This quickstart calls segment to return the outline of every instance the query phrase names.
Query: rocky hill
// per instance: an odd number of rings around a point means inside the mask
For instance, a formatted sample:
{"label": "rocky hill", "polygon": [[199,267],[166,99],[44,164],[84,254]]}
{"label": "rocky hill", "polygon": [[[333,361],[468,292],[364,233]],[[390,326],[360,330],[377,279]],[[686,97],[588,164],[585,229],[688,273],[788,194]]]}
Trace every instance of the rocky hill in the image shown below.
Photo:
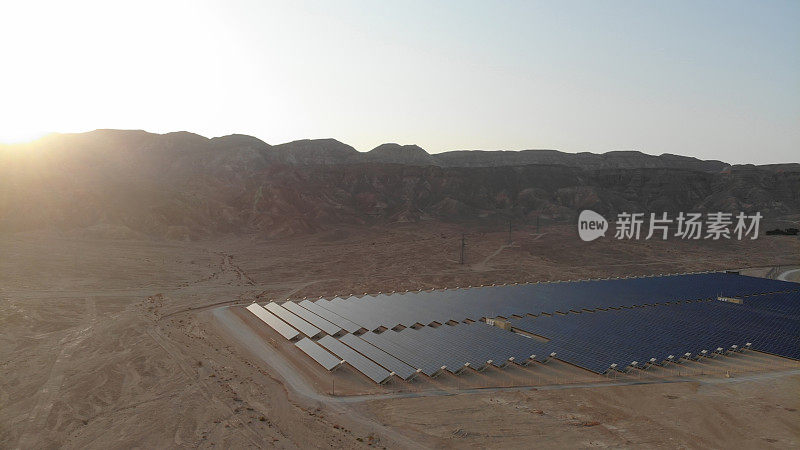
{"label": "rocky hill", "polygon": [[724,162],[712,160],[701,160],[694,158],[668,154],[657,156],[649,155],[635,151],[616,151],[603,154],[583,153],[572,154],[553,150],[526,150],[522,151],[455,151],[433,155],[438,164],[447,167],[487,167],[510,166],[533,164],[540,164],[563,165],[591,170],[600,169],[622,168],[627,169],[654,168],[667,168],[693,170],[709,172],[718,172],[730,166]]}
{"label": "rocky hill", "polygon": [[330,165],[357,162],[361,154],[351,146],[344,144],[334,139],[320,139],[310,140],[306,139],[287,143],[275,146],[265,153],[271,161],[295,165]]}
{"label": "rocky hill", "polygon": [[342,224],[382,223],[427,220],[465,221],[492,218],[529,222],[540,216],[553,220],[573,220],[579,209],[590,208],[605,214],[621,211],[758,211],[774,217],[800,213],[800,167],[796,164],[765,166],[739,166],[672,155],[653,156],[635,152],[569,154],[552,151],[500,152],[452,152],[430,155],[419,147],[384,144],[364,154],[334,139],[297,141],[273,146],[250,136],[234,135],[211,139],[185,132],[160,135],[137,131],[101,130],[88,133],[50,136],[31,144],[0,147],[0,231],[9,232],[47,228],[119,236],[149,236],[193,240],[230,233],[254,233],[267,236],[307,233]]}
{"label": "rocky hill", "polygon": [[439,160],[429,154],[423,149],[416,145],[402,145],[394,143],[387,143],[377,147],[364,154],[363,159],[372,162],[398,164],[423,166],[432,165],[441,165]]}

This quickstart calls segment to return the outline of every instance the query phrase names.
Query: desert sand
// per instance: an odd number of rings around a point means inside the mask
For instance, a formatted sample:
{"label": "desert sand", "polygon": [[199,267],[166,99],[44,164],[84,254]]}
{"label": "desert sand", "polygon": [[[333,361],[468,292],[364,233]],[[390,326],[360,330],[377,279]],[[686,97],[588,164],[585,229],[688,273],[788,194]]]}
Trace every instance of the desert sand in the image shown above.
{"label": "desert sand", "polygon": [[[788,237],[726,242],[580,241],[570,226],[514,230],[512,237],[497,228],[422,222],[376,227],[349,227],[289,238],[233,237],[191,242],[84,236],[54,230],[0,235],[0,446],[5,448],[216,447],[448,447],[463,446],[542,447],[629,446],[707,448],[783,448],[800,446],[800,377],[791,366],[773,367],[756,355],[746,357],[761,368],[751,375],[707,376],[667,383],[476,392],[418,397],[327,401],[327,386],[320,386],[317,400],[294,391],[273,367],[253,355],[220,327],[214,311],[258,301],[543,280],[562,280],[742,268],[765,273],[770,266],[800,267],[800,240]],[[457,264],[461,233],[467,237],[467,265]]]}

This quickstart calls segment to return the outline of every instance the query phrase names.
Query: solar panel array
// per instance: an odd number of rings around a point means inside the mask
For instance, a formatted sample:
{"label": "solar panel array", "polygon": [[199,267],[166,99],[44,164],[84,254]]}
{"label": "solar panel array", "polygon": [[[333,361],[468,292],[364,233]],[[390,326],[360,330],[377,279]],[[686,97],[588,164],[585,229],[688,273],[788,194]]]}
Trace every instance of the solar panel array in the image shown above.
{"label": "solar panel array", "polygon": [[305,335],[312,338],[319,336],[323,332],[318,328],[316,327],[292,313],[277,303],[271,302],[264,307],[269,311]]}
{"label": "solar panel array", "polygon": [[339,339],[349,346],[397,375],[404,380],[409,380],[416,376],[417,372],[414,368],[381,349],[372,345],[358,337],[351,334],[345,334]]}
{"label": "solar panel array", "polygon": [[775,314],[781,317],[796,320],[800,320],[800,292],[794,290],[794,292],[758,295],[743,298],[740,308],[745,309],[758,311],[766,313]]}
{"label": "solar panel array", "polygon": [[328,321],[308,310],[300,306],[296,303],[290,301],[288,302],[284,302],[281,306],[300,317],[311,324],[325,332],[327,334],[334,336],[338,334],[342,331],[342,328]]}
{"label": "solar panel array", "polygon": [[322,346],[342,359],[375,382],[380,384],[386,381],[391,377],[391,373],[376,363],[331,336],[324,336],[317,342]]}
{"label": "solar panel array", "polygon": [[[464,371],[547,360],[552,353],[559,359],[598,373],[606,372],[613,363],[621,369],[635,362],[660,362],[686,354],[752,344],[752,349],[800,360],[800,284],[722,273],[703,273],[686,275],[517,285],[376,295],[267,305],[274,315],[255,304],[247,308],[290,340],[301,334],[296,329],[311,338],[324,334],[317,342],[305,338],[295,345],[329,371],[338,364],[337,357],[377,383],[383,383],[394,374],[406,381],[420,372],[431,377],[443,373],[457,374]],[[514,332],[488,325],[478,320],[496,317],[508,318]]]}
{"label": "solar panel array", "polygon": [[776,318],[757,312],[745,310],[735,304],[712,300],[686,302],[650,307],[633,308],[617,311],[602,311],[573,314],[522,318],[511,320],[512,327],[551,339],[548,343],[560,359],[599,373],[605,372],[612,363],[624,368],[634,362],[644,363],[654,358],[659,363],[667,360],[668,356],[679,357],[687,353],[697,354],[703,350],[712,352],[718,348],[728,350],[734,345],[742,347],[751,342],[754,349],[796,359],[800,358],[800,338],[797,331],[797,321]]}
{"label": "solar panel array", "polygon": [[[314,304],[367,330],[376,330],[382,327],[391,328],[401,325],[408,327],[416,324],[427,325],[434,322],[443,323],[452,320],[458,322],[468,319],[476,321],[485,318],[519,315],[576,311],[616,307],[650,305],[678,300],[712,298],[722,295],[732,297],[797,289],[797,283],[742,276],[728,273],[705,273],[687,275],[567,282],[540,283],[460,289],[370,295],[318,300]],[[349,332],[356,332],[353,328],[342,327]]]}
{"label": "solar panel array", "polygon": [[437,327],[424,327],[419,329],[407,328],[401,331],[389,330],[379,334],[370,332],[364,334],[360,337],[385,351],[393,354],[410,365],[419,369],[427,375],[432,376],[443,370],[456,374],[468,367],[479,371],[489,365],[501,367],[512,361],[523,364],[534,356],[542,362],[549,354],[546,344],[481,322],[471,324],[445,325]]}
{"label": "solar panel array", "polygon": [[318,315],[324,319],[351,333],[359,331],[362,327],[340,316],[335,313],[324,308],[322,306],[307,300],[304,300],[298,304],[308,310]]}
{"label": "solar panel array", "polygon": [[308,338],[303,338],[295,344],[298,348],[327,370],[332,370],[340,365],[342,361],[329,353],[318,344]]}
{"label": "solar panel array", "polygon": [[300,333],[290,326],[256,303],[253,303],[246,308],[248,310],[288,340],[291,340],[299,336]]}

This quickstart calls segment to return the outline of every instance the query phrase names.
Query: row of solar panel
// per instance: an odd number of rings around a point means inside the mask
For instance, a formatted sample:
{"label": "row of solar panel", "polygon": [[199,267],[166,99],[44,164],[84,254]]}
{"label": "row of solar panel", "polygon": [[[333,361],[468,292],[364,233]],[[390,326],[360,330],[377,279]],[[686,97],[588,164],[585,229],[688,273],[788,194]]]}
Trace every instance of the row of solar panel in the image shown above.
{"label": "row of solar panel", "polygon": [[[392,374],[371,360],[375,359],[384,363],[391,362],[392,356],[387,354],[381,355],[376,347],[373,352],[366,348],[354,350],[331,336],[341,332],[341,328],[310,312],[290,302],[280,305],[272,302],[263,307],[255,303],[246,307],[249,311],[288,340],[293,340],[300,337],[301,333],[307,335],[295,343],[296,347],[307,355],[327,370],[332,370],[345,362],[377,383],[384,383]],[[410,379],[411,375],[417,373],[413,369],[396,366],[397,373],[405,379]],[[323,336],[316,342],[310,339],[317,337],[323,334],[322,328],[329,334]],[[349,334],[345,336],[356,337]]]}
{"label": "row of solar panel", "polygon": [[800,320],[800,291],[793,292],[752,296],[741,299],[741,303],[737,307],[744,309],[749,309],[772,313],[782,317],[794,320]]}
{"label": "row of solar panel", "polygon": [[377,383],[383,383],[394,374],[408,381],[420,372],[432,377],[444,371],[456,374],[467,368],[481,370],[490,364],[501,367],[512,361],[524,364],[534,359],[545,360],[549,355],[546,344],[484,324],[463,324],[459,326],[424,327],[420,329],[408,328],[401,331],[390,331],[380,334],[369,332],[358,336],[346,333],[339,340],[326,334],[316,342],[308,338],[319,335],[319,330],[309,323],[298,323],[299,315],[293,317],[291,312],[274,303],[267,304],[266,309],[254,303],[246,308],[289,340],[297,338],[301,334],[286,323],[303,329],[306,336],[295,343],[298,348],[327,370],[332,370],[345,362]]}
{"label": "row of solar panel", "polygon": [[345,361],[356,362],[354,367],[378,383],[384,382],[394,374],[407,381],[420,373],[433,377],[443,372],[457,374],[469,368],[481,371],[489,365],[502,367],[512,362],[525,365],[535,360],[544,361],[549,357],[546,344],[484,324],[474,324],[460,324],[456,326],[427,327],[380,333],[367,332],[361,335],[346,334],[337,339],[327,336],[319,340],[319,344]]}
{"label": "row of solar panel", "polygon": [[[248,306],[249,310],[289,340],[300,337],[299,330],[311,339],[328,333],[316,343],[308,339],[301,340],[297,346],[329,371],[344,360],[376,382],[384,382],[393,372],[405,380],[420,372],[432,376],[444,370],[457,373],[467,367],[479,370],[489,364],[500,366],[510,360],[525,363],[534,355],[541,358],[556,352],[560,359],[599,373],[606,371],[612,363],[623,367],[634,361],[660,361],[687,353],[752,342],[755,349],[795,359],[800,357],[800,342],[797,316],[800,292],[763,295],[746,298],[744,304],[711,301],[688,303],[678,302],[654,308],[626,308],[619,311],[597,312],[511,319],[514,326],[529,333],[548,337],[550,342],[545,343],[482,324],[413,328],[381,333],[366,332],[359,337],[347,333],[339,340],[330,337],[345,332],[362,332],[363,327],[334,311],[330,304],[341,304],[344,300],[276,304],[271,302],[265,309],[255,304]],[[408,315],[394,295],[394,303],[382,303],[384,315]],[[444,313],[441,305],[447,301],[430,301],[426,306],[435,313]],[[726,277],[741,285],[750,278],[726,274],[702,274]],[[380,315],[367,309],[365,314],[372,320],[380,320]],[[457,321],[465,313],[463,308],[456,316]],[[653,278],[621,281],[660,280]],[[759,281],[752,286],[765,286]],[[335,358],[322,347],[339,357]]]}
{"label": "row of solar panel", "polygon": [[[693,339],[698,330],[694,327],[681,326],[674,324],[652,328],[648,323],[666,324],[676,314],[677,306],[658,308],[638,308],[614,312],[603,312],[525,319],[513,322],[536,321],[542,326],[538,329],[528,326],[525,331],[553,336],[549,342],[543,342],[481,323],[411,329],[379,333],[367,332],[360,336],[346,334],[338,340],[328,336],[321,338],[319,344],[376,382],[381,383],[390,378],[393,372],[406,381],[420,372],[432,377],[445,370],[456,375],[466,368],[481,370],[489,364],[500,367],[510,362],[525,364],[534,360],[545,361],[553,352],[560,359],[598,373],[603,373],[615,364],[622,368],[636,361],[643,363],[650,361],[660,363],[671,357],[678,359],[689,349],[713,351],[719,347],[727,349],[734,345],[744,346],[745,342],[736,341],[737,337],[714,333]],[[720,307],[712,302],[694,305],[684,305],[686,316],[693,317],[703,313],[697,308]],[[628,328],[619,325],[633,320],[638,327]],[[326,366],[329,370],[337,364],[333,357]],[[684,347],[679,347],[681,337],[688,342]]]}
{"label": "row of solar panel", "polygon": [[800,359],[800,337],[798,333],[798,321],[774,316],[766,313],[738,308],[739,305],[712,300],[646,308],[635,308],[612,312],[600,312],[511,319],[512,326],[523,331],[548,338],[559,358],[596,372],[604,372],[612,363],[624,368],[633,362],[666,361],[670,356],[679,357],[687,353],[697,353],[703,350],[713,351],[718,348],[728,349],[735,345],[740,347],[752,342],[752,348],[788,358]]}
{"label": "row of solar panel", "polygon": [[[554,352],[559,359],[601,374],[615,366],[622,368],[635,364],[659,363],[678,360],[686,355],[695,356],[703,352],[712,353],[718,349],[728,350],[737,346],[741,348],[751,342],[754,349],[796,359],[800,358],[800,339],[795,321],[777,321],[769,315],[742,313],[736,306],[716,301],[702,301],[648,308],[633,308],[615,311],[548,316],[512,320],[512,325],[529,333],[549,337],[549,342],[543,342],[481,323],[434,327],[408,328],[401,331],[367,332],[358,337],[347,333],[341,340],[380,365],[406,379],[414,374],[413,368],[432,377],[444,370],[456,374],[469,367],[479,371],[488,364],[502,366],[511,361],[524,364],[532,360],[545,360]],[[330,350],[346,360],[346,355],[328,346]]]}
{"label": "row of solar panel", "polygon": [[360,329],[373,330],[418,324],[444,323],[448,321],[478,320],[482,318],[520,315],[592,310],[613,307],[650,305],[689,299],[715,298],[719,295],[730,296],[744,296],[758,293],[797,290],[799,286],[795,283],[757,278],[725,273],[708,273],[659,277],[584,281],[569,283],[547,283],[390,294],[301,302],[302,306],[319,314],[327,314],[346,325],[341,327],[349,332],[355,332]]}

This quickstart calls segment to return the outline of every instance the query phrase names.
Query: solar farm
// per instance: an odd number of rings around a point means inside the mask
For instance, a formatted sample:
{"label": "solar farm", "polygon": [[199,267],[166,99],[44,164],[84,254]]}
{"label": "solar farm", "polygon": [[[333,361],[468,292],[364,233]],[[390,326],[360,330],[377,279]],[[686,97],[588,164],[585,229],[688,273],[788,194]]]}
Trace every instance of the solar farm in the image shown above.
{"label": "solar farm", "polygon": [[322,371],[335,371],[347,365],[367,384],[416,383],[422,380],[523,367],[533,370],[556,361],[597,376],[610,376],[728,357],[744,353],[767,354],[789,362],[800,360],[800,284],[720,272],[660,276],[502,285],[355,296],[249,305],[246,309],[256,324],[293,346]]}

